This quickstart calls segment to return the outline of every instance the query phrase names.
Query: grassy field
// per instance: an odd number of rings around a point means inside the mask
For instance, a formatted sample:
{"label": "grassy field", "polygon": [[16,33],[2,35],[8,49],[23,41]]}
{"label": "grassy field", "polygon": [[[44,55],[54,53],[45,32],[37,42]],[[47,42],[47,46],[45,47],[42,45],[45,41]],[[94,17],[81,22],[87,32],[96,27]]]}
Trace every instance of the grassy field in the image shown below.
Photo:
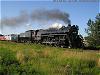
{"label": "grassy field", "polygon": [[77,49],[75,49],[59,48],[42,45],[36,44],[32,44],[24,43],[26,44],[10,42],[4,41],[0,41],[0,75],[100,75],[100,52],[98,51],[93,51]]}

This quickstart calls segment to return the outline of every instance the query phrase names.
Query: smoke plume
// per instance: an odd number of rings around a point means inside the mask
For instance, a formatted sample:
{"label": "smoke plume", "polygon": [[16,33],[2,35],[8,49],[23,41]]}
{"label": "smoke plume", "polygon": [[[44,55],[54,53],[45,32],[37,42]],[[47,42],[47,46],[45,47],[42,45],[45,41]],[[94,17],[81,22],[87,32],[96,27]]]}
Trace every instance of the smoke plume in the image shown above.
{"label": "smoke plume", "polygon": [[1,20],[0,24],[4,26],[15,26],[20,25],[26,22],[28,22],[29,16],[25,11],[22,11],[19,16],[9,18],[5,18],[1,19]]}
{"label": "smoke plume", "polygon": [[26,23],[30,20],[33,22],[37,21],[39,23],[43,22],[54,21],[58,20],[62,21],[67,24],[70,24],[69,15],[68,13],[64,12],[61,11],[56,9],[52,10],[40,9],[36,10],[33,10],[33,12],[29,14],[25,11],[22,11],[19,16],[14,17],[10,18],[3,18],[0,23],[0,25],[7,26],[12,26],[10,27],[21,25],[25,25],[22,23]]}
{"label": "smoke plume", "polygon": [[39,10],[34,10],[31,15],[32,20],[35,21],[53,21],[58,20],[62,21],[67,24],[70,24],[69,15],[68,13],[64,12],[61,11],[56,9],[57,10],[53,9],[55,10],[49,10],[41,9]]}

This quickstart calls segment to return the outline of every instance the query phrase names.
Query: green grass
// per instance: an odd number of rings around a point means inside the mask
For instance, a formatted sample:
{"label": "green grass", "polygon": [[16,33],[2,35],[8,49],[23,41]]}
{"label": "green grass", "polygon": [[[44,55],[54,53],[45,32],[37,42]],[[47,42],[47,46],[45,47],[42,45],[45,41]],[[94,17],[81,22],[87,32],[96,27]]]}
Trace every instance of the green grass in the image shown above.
{"label": "green grass", "polygon": [[32,44],[24,43],[26,44],[21,43],[17,43],[4,41],[0,41],[0,75],[100,75],[100,52],[98,51],[91,51],[87,50],[87,51],[80,49],[73,49],[61,48],[53,47],[37,44]]}

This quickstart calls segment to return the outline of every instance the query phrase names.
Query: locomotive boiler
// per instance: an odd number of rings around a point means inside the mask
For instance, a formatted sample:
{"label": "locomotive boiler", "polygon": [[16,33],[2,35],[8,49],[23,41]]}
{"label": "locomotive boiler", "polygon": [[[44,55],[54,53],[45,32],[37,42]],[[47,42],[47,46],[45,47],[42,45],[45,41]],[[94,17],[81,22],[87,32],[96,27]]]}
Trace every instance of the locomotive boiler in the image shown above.
{"label": "locomotive boiler", "polygon": [[76,48],[82,48],[83,46],[83,39],[81,35],[78,35],[78,31],[79,29],[77,25],[75,25],[71,26],[70,23],[67,27],[63,26],[60,28],[59,29],[57,28],[41,29],[37,30],[29,30],[24,33],[20,33],[18,36],[18,42],[26,42],[35,43],[39,43],[48,45],[61,47]]}

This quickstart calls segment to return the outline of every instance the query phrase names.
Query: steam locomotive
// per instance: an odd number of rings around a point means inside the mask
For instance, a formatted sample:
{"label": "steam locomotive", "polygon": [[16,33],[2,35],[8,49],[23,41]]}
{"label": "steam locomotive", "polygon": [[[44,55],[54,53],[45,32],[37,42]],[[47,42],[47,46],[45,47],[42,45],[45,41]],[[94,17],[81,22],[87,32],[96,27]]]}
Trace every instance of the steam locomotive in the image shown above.
{"label": "steam locomotive", "polygon": [[44,29],[34,30],[29,30],[23,33],[21,33],[17,36],[14,38],[17,38],[12,40],[18,42],[23,42],[23,43],[27,42],[34,43],[39,43],[48,45],[61,47],[74,48],[82,48],[84,46],[83,41],[83,39],[81,35],[78,35],[78,31],[79,29],[77,25],[75,25],[71,26],[70,23],[67,27],[63,26],[60,28],[59,29],[55,28]]}

